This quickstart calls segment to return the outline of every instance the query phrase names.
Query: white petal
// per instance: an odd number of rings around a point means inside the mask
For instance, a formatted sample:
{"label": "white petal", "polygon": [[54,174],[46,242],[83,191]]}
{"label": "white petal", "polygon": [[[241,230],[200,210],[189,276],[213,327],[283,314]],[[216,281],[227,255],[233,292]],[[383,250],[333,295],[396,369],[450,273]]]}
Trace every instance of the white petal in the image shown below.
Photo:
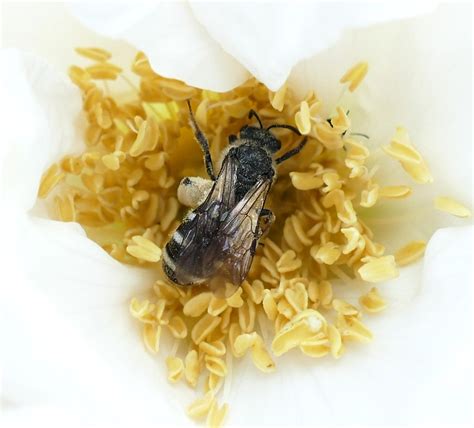
{"label": "white petal", "polygon": [[[422,283],[419,292],[413,301],[404,305],[389,306],[387,310],[378,315],[366,315],[363,320],[375,333],[374,341],[368,345],[348,344],[346,353],[338,361],[327,358],[314,360],[292,352],[276,360],[277,372],[269,376],[258,372],[250,363],[239,364],[233,371],[239,375],[234,381],[229,399],[232,403],[230,421],[237,426],[243,425],[294,426],[317,424],[323,426],[343,425],[380,426],[419,424],[453,425],[470,422],[472,391],[471,387],[472,371],[472,272],[471,268],[473,227],[441,230],[435,234],[427,250]],[[255,406],[249,406],[248,397],[265,397],[265,402]]]}
{"label": "white petal", "polygon": [[144,348],[139,329],[129,315],[128,306],[131,297],[148,290],[153,281],[153,272],[129,268],[110,258],[102,249],[85,237],[80,226],[41,219],[17,217],[8,243],[9,256],[1,274],[11,279],[4,286],[5,298],[2,302],[2,358],[5,372],[2,384],[3,392],[12,409],[22,416],[22,411],[28,412],[31,406],[45,405],[67,409],[72,420],[82,426],[105,423],[146,422],[158,414],[162,423],[176,423],[185,420],[180,409],[173,406],[174,394],[168,386],[162,386],[166,377],[164,362],[150,356]]}
{"label": "white petal", "polygon": [[3,92],[1,101],[4,123],[8,125],[4,127],[0,149],[0,196],[8,200],[10,204],[26,210],[32,208],[35,202],[41,176],[53,161],[58,161],[64,154],[78,152],[83,146],[79,126],[81,118],[81,100],[79,90],[70,83],[65,75],[59,74],[43,61],[29,54],[23,54],[13,48],[0,51],[0,69]]}
{"label": "white petal", "polygon": [[[13,404],[31,404],[40,396],[48,398],[55,405],[70,405],[70,400],[80,404],[71,417],[89,422],[118,408],[117,403],[130,403],[129,410],[141,409],[143,419],[159,414],[164,423],[184,423],[181,405],[168,406],[170,387],[161,385],[164,373],[144,350],[139,335],[126,314],[126,300],[150,280],[112,261],[96,246],[84,237],[76,225],[67,225],[41,220],[16,219],[11,217],[1,225],[19,223],[12,238],[21,237],[11,254],[22,254],[21,264],[6,263],[5,276],[16,278],[15,285],[3,300],[1,327],[8,353],[4,353],[8,375],[5,383]],[[427,252],[426,270],[422,292],[414,304],[405,310],[382,315],[371,324],[380,339],[368,348],[362,347],[336,363],[311,361],[303,366],[293,355],[280,362],[278,377],[262,376],[251,370],[241,373],[231,396],[231,422],[259,424],[276,424],[313,423],[316,413],[320,422],[385,423],[388,414],[393,422],[465,422],[469,392],[465,383],[472,358],[461,339],[469,334],[454,335],[457,326],[469,326],[467,316],[472,310],[468,299],[452,297],[453,284],[459,285],[458,296],[469,296],[468,280],[470,264],[464,257],[473,252],[467,243],[468,233],[455,230],[451,241],[443,230],[436,235]],[[287,406],[273,406],[269,412],[250,413],[247,397],[264,396],[269,403],[285,403]],[[84,284],[83,277],[71,278],[68,272],[87,272],[87,277],[112,279],[106,283]],[[32,194],[19,199],[26,209],[31,205]],[[67,256],[71,247],[79,251],[72,259]],[[82,312],[91,295],[94,303],[86,307],[87,313]],[[434,331],[443,341],[430,340]],[[94,310],[95,305],[103,305],[104,311]],[[39,248],[32,243],[46,243]],[[445,265],[449,270],[436,270]],[[8,174],[10,180],[19,176]],[[108,301],[116,304],[110,309]],[[34,106],[39,103],[32,97]],[[19,155],[30,152],[24,149]],[[60,275],[55,271],[60,266]],[[439,369],[449,367],[450,371]]]}
{"label": "white petal", "polygon": [[161,75],[182,80],[193,86],[220,91],[226,91],[242,83],[249,77],[248,73],[233,57],[228,54],[213,40],[202,26],[195,20],[187,3],[183,2],[153,4],[128,3],[112,6],[108,4],[99,4],[95,3],[76,3],[71,6],[71,10],[82,23],[100,34],[123,39],[146,53],[154,70]]}
{"label": "white petal", "polygon": [[185,423],[181,405],[171,387],[163,385],[166,375],[163,361],[151,357],[144,348],[139,328],[129,315],[128,308],[130,298],[150,289],[154,276],[153,271],[128,267],[114,260],[96,244],[87,238],[79,224],[57,222],[33,216],[30,209],[36,197],[36,190],[42,170],[64,152],[72,151],[79,140],[74,131],[74,119],[80,109],[80,95],[64,78],[47,65],[32,56],[9,50],[1,53],[2,77],[6,77],[6,96],[1,98],[1,106],[11,128],[5,130],[0,160],[1,188],[0,224],[2,228],[2,298],[0,302],[2,349],[2,402],[7,403],[12,423],[31,417],[46,417],[52,409],[65,409],[73,424],[84,426],[119,423],[129,426],[133,423],[148,423],[158,416],[164,424]]}
{"label": "white petal", "polygon": [[[470,9],[468,5],[443,5],[429,15],[397,22],[393,22],[348,32],[330,49],[302,62],[296,67],[290,79],[290,84],[302,94],[313,88],[321,98],[328,112],[334,109],[341,93],[339,79],[349,67],[361,60],[369,61],[369,71],[364,81],[352,97],[345,96],[343,101],[350,111],[354,131],[365,133],[371,137],[369,145],[373,151],[379,151],[377,161],[383,165],[378,176],[383,177],[385,182],[392,184],[414,184],[415,192],[409,200],[421,200],[431,217],[432,200],[435,195],[450,195],[472,208],[470,187],[466,182],[471,165],[472,146],[467,127],[471,120],[471,97],[470,93],[471,71],[470,61],[471,51],[470,39],[466,36],[470,28]],[[427,161],[434,177],[433,185],[416,185],[397,162],[380,152],[380,147],[388,144],[400,124],[407,129],[413,143]],[[460,222],[449,223],[450,219],[444,216],[448,223],[444,223],[438,218],[430,232],[439,226],[467,224]]]}
{"label": "white petal", "polygon": [[[471,123],[470,69],[470,42],[466,35],[470,25],[466,5],[441,6],[430,15],[348,32],[334,47],[300,63],[290,77],[290,84],[302,94],[309,89],[314,89],[326,105],[326,113],[334,109],[339,100],[350,110],[353,131],[369,134],[370,139],[367,143],[375,155],[380,168],[376,175],[377,180],[385,185],[407,184],[413,187],[414,192],[408,199],[400,201],[382,201],[375,207],[364,211],[363,215],[376,237],[391,253],[412,240],[422,239],[427,241],[438,228],[471,224],[471,219],[460,219],[435,210],[433,204],[434,197],[440,195],[451,196],[472,209],[473,203],[469,175],[472,168],[472,143],[465,124]],[[427,161],[435,181],[426,185],[415,184],[397,162],[381,152],[381,146],[388,144],[399,124],[406,128],[413,143]],[[338,81],[346,69],[360,60],[369,61],[369,71],[364,81],[351,97],[348,93],[340,100],[341,86]],[[399,297],[403,299],[415,291],[416,278],[412,283],[414,288]],[[402,275],[408,275],[406,270],[416,271],[416,266],[402,269]]]}
{"label": "white petal", "polygon": [[79,46],[97,46],[108,50],[113,53],[113,61],[124,66],[130,64],[136,53],[136,49],[129,44],[121,40],[116,40],[102,36],[84,26],[69,12],[67,3],[53,2],[46,3],[42,2],[38,3],[8,2],[3,5],[2,10],[3,17],[2,24],[2,46],[18,48],[35,54],[42,57],[61,72],[65,72],[71,64],[87,63],[73,49]]}
{"label": "white petal", "polygon": [[[430,15],[347,32],[333,47],[297,65],[289,79],[289,84],[302,95],[310,89],[314,89],[325,105],[325,113],[329,114],[340,101],[350,112],[353,132],[367,133],[371,139],[367,142],[380,168],[376,175],[377,180],[385,185],[409,184],[414,190],[410,198],[400,201],[381,201],[376,206],[360,213],[373,231],[377,241],[382,243],[390,254],[413,240],[428,240],[439,227],[469,225],[471,219],[461,219],[434,210],[433,197],[440,195],[450,195],[472,209],[473,203],[469,178],[472,155],[471,139],[466,132],[466,124],[471,122],[471,101],[469,88],[471,79],[470,70],[471,44],[466,35],[470,26],[468,10],[464,5],[440,7]],[[384,154],[380,146],[388,144],[400,124],[407,129],[413,143],[427,161],[435,180],[429,185],[415,184],[398,163]],[[408,303],[419,290],[422,278],[423,261],[400,269],[400,277],[386,284],[381,288],[389,301],[398,306]],[[340,78],[349,67],[362,60],[369,61],[369,71],[364,81],[352,96],[346,92],[341,98]],[[345,291],[343,286],[339,293]]]}
{"label": "white petal", "polygon": [[284,83],[294,65],[331,45],[345,29],[362,26],[385,20],[414,15],[419,12],[421,8],[411,5],[409,7],[396,4],[349,4],[305,2],[298,3],[288,2],[272,2],[253,3],[244,2],[220,3],[192,2],[191,6],[196,17],[205,27],[209,33],[222,47],[242,64],[256,77],[271,89],[276,90]]}

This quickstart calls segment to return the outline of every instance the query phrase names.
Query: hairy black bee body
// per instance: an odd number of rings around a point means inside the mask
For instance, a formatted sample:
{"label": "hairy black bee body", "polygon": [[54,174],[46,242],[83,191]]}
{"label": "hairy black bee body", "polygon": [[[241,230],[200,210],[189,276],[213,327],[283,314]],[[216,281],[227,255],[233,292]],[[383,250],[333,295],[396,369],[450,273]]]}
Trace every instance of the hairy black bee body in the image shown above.
{"label": "hairy black bee body", "polygon": [[255,183],[261,178],[266,178],[272,181],[275,174],[275,170],[271,153],[261,147],[257,146],[258,142],[251,140],[230,149],[228,155],[235,155],[238,161],[237,173],[235,186],[236,200],[240,201]]}
{"label": "hairy black bee body", "polygon": [[194,208],[185,217],[165,247],[163,254],[163,271],[171,281],[180,285],[190,285],[206,283],[219,295],[230,295],[244,280],[250,267],[258,241],[270,226],[274,218],[273,214],[264,207],[267,196],[276,177],[276,165],[298,153],[306,144],[306,138],[294,149],[274,160],[273,156],[281,147],[281,143],[269,130],[274,127],[281,127],[290,129],[299,135],[298,129],[288,125],[273,125],[265,129],[254,111],[249,112],[249,118],[255,116],[260,124],[259,128],[246,125],[240,131],[239,136],[229,136],[230,149],[225,153],[218,175],[215,176],[207,140],[195,122],[189,102],[191,125],[204,152],[207,171],[212,181],[207,181],[199,177],[183,179],[178,190],[178,197],[181,202]]}

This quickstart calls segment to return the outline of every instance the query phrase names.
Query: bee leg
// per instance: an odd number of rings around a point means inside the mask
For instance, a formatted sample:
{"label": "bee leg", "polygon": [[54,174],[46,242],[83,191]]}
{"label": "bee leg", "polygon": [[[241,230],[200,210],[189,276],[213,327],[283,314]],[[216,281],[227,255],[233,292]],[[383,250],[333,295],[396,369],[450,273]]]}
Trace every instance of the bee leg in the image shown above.
{"label": "bee leg", "polygon": [[178,187],[177,194],[178,199],[180,203],[188,207],[193,208],[197,207],[204,201],[212,187],[214,181],[198,177],[184,177],[181,181]]}
{"label": "bee leg", "polygon": [[262,238],[260,237],[265,237],[269,230],[275,219],[275,216],[271,210],[264,208],[261,211],[259,218],[258,232],[258,239]]}
{"label": "bee leg", "polygon": [[259,239],[266,236],[271,226],[275,219],[275,216],[271,210],[264,208],[261,211],[259,218],[259,222],[254,237],[251,248],[250,249],[252,256],[255,255],[256,250]]}
{"label": "bee leg", "polygon": [[307,143],[307,138],[305,137],[295,149],[290,150],[275,160],[275,164],[279,164],[284,161],[299,153]]}
{"label": "bee leg", "polygon": [[209,144],[207,139],[200,129],[194,117],[189,99],[187,102],[189,110],[190,116],[190,124],[193,130],[195,137],[197,141],[200,145],[204,153],[205,163],[207,172],[211,180],[215,181],[216,179],[213,168],[212,160],[209,148]]}

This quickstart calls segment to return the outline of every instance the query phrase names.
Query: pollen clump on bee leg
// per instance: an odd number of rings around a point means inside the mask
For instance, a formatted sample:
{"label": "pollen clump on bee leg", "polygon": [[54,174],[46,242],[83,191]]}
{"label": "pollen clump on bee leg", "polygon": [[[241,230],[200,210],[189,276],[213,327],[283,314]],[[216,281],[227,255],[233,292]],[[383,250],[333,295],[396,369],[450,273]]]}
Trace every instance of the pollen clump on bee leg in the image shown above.
{"label": "pollen clump on bee leg", "polygon": [[[143,340],[148,351],[155,354],[165,353],[169,382],[185,381],[191,388],[199,389],[204,379],[203,395],[186,409],[191,418],[206,419],[209,426],[221,426],[228,411],[227,401],[233,358],[251,358],[256,369],[268,374],[276,370],[274,357],[289,352],[300,352],[311,358],[337,358],[350,353],[351,341],[368,342],[373,338],[370,330],[362,321],[363,312],[378,313],[388,305],[374,286],[357,301],[347,301],[338,296],[338,281],[348,288],[359,282],[373,283],[392,279],[398,275],[398,268],[423,256],[425,242],[413,241],[394,255],[387,254],[370,227],[370,214],[384,203],[399,203],[413,192],[410,186],[378,182],[377,160],[359,129],[354,130],[353,116],[341,105],[328,106],[334,115],[323,117],[322,102],[312,90],[302,99],[286,84],[274,93],[253,78],[226,94],[191,87],[180,81],[166,78],[154,72],[144,53],[137,53],[130,72],[112,63],[111,53],[99,48],[79,48],[77,52],[85,63],[70,67],[69,76],[82,93],[87,126],[84,132],[85,153],[65,157],[46,171],[39,186],[38,197],[52,199],[58,220],[79,222],[89,236],[119,262],[153,269],[157,278],[145,299],[132,298],[129,309],[131,316],[142,325]],[[253,108],[265,126],[272,124],[290,124],[307,137],[307,144],[302,153],[288,160],[277,169],[278,177],[265,203],[277,219],[266,236],[260,240],[247,278],[233,295],[215,296],[207,286],[181,287],[168,283],[159,263],[165,256],[163,249],[189,209],[177,187],[188,176],[208,192],[210,184],[202,160],[202,153],[189,127],[188,98],[198,123],[209,137],[211,157],[216,161],[227,146],[228,138],[249,123],[248,112]],[[384,152],[397,161],[416,183],[432,183],[433,178],[421,154],[411,143],[406,130],[399,128]],[[353,92],[367,75],[368,63],[362,62],[352,67],[340,80]],[[449,198],[437,198],[436,208],[460,216],[470,215],[470,211]],[[298,138],[286,128],[272,130],[283,146],[276,156],[295,147]],[[127,97],[113,88],[119,82],[129,86]],[[174,349],[166,349],[166,338],[173,338]]]}

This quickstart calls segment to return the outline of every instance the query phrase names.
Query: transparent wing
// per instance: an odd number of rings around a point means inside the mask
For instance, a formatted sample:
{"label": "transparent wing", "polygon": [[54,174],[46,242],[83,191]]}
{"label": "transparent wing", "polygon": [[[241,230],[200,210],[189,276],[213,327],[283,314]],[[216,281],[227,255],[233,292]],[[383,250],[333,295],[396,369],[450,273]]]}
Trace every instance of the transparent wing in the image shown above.
{"label": "transparent wing", "polygon": [[224,160],[218,176],[205,201],[188,216],[188,221],[182,223],[175,232],[175,236],[179,236],[179,242],[170,242],[174,247],[172,251],[175,268],[174,273],[178,282],[182,284],[200,283],[210,278],[215,271],[214,262],[219,258],[222,251],[222,239],[218,236],[222,220],[235,206],[235,189],[238,161],[233,155],[227,155]]}
{"label": "transparent wing", "polygon": [[218,235],[223,237],[222,253],[219,255],[215,273],[210,279],[209,286],[216,296],[224,298],[231,296],[245,279],[251,266],[259,235],[258,227],[260,214],[271,186],[271,180],[261,180],[252,187],[241,201],[231,210],[222,224]]}

